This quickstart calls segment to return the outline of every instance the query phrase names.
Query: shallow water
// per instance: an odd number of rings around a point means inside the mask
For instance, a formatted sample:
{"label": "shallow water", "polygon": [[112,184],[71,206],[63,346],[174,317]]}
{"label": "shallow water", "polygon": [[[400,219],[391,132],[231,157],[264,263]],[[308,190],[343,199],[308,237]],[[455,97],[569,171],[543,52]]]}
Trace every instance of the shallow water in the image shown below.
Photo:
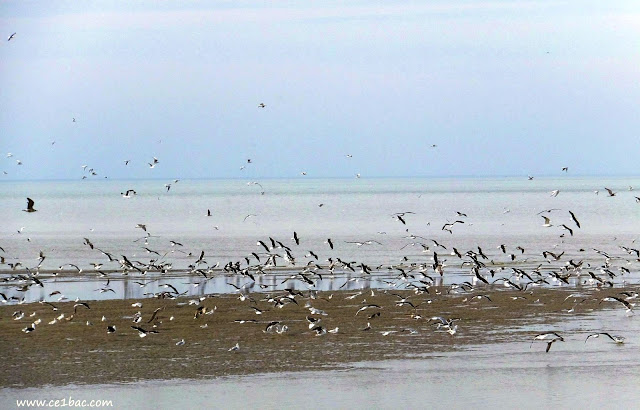
{"label": "shallow water", "polygon": [[[592,250],[596,248],[617,257],[629,257],[619,246],[638,247],[635,240],[640,230],[640,208],[628,186],[640,186],[639,178],[564,177],[560,178],[498,178],[310,179],[262,181],[264,196],[260,187],[241,180],[187,180],[174,183],[167,193],[163,181],[87,181],[1,182],[0,213],[5,218],[0,234],[6,265],[0,265],[0,275],[25,274],[26,268],[35,271],[41,250],[46,257],[39,269],[43,272],[63,272],[59,277],[49,279],[46,290],[34,286],[22,293],[15,281],[0,283],[0,292],[27,301],[41,300],[56,301],[60,296],[47,296],[56,289],[69,299],[139,298],[159,290],[159,284],[169,284],[190,296],[235,291],[227,282],[240,286],[248,280],[216,272],[210,281],[200,276],[182,274],[204,249],[207,267],[234,261],[258,263],[250,253],[263,251],[256,241],[269,242],[269,236],[291,247],[296,260],[294,269],[301,270],[310,260],[327,267],[329,258],[361,262],[378,269],[374,279],[344,282],[353,277],[347,270],[337,271],[338,279],[318,281],[315,286],[318,290],[353,289],[385,286],[380,280],[395,277],[387,270],[390,265],[431,264],[434,250],[447,265],[443,285],[470,280],[469,267],[450,254],[453,246],[464,252],[482,247],[491,260],[531,269],[544,262],[542,251],[566,252],[556,268],[571,258],[598,266],[603,258]],[[143,275],[133,272],[124,278],[117,273],[119,262],[110,262],[97,248],[110,252],[119,260],[123,254],[132,260],[170,262],[172,275]],[[277,270],[256,281],[270,286],[303,289],[307,286],[300,281],[282,282],[288,273]],[[613,268],[628,267],[632,272],[623,279],[632,284],[640,280],[639,268],[614,259]],[[102,263],[113,291],[99,292],[107,283],[89,263]],[[559,209],[550,212],[554,227],[541,228],[540,210]],[[37,213],[22,213],[26,195],[35,198]],[[464,223],[455,224],[452,235],[441,229],[443,223],[463,219]],[[571,210],[580,218],[582,229],[574,227],[567,210]],[[135,188],[139,195],[129,199],[122,198],[120,192]],[[404,226],[391,214],[409,211]],[[568,237],[561,224],[572,225],[576,235]],[[618,191],[617,197],[606,197],[604,185]],[[298,247],[290,240],[294,230],[302,240]],[[368,240],[379,242],[361,246],[348,242]],[[146,223],[150,237],[137,227],[138,223]],[[447,251],[435,246],[431,238],[445,244]],[[503,255],[497,245],[506,244],[509,252]],[[83,240],[88,237],[97,249],[90,249]],[[548,194],[553,188],[561,191],[556,198]],[[8,263],[23,263],[15,272]],[[518,259],[513,263],[507,258],[512,252]],[[333,251],[324,241],[333,238]],[[523,254],[513,248],[518,245],[526,249]],[[184,245],[170,246],[171,239]],[[212,209],[212,217],[206,217],[206,209]],[[308,251],[317,253],[317,262]],[[81,272],[67,264],[77,264]],[[425,252],[420,244],[430,246]],[[279,268],[288,267],[281,260]]]}

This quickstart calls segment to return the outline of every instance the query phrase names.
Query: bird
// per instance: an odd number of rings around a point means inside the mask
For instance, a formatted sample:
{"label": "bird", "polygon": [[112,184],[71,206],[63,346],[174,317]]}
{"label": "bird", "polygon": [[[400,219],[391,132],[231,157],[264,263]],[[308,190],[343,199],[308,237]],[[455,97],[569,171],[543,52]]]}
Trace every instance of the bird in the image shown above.
{"label": "bird", "polygon": [[569,232],[572,237],[573,235],[573,230],[565,225],[566,224],[562,224],[561,227]]}
{"label": "bird", "polygon": [[544,217],[544,224],[541,226],[545,227],[549,227],[554,226],[550,223],[550,219],[549,218],[545,216],[541,216],[543,219]]}
{"label": "bird", "polygon": [[38,210],[34,209],[34,202],[31,198],[27,198],[27,208],[22,211],[29,213],[35,212]]}
{"label": "bird", "polygon": [[574,222],[578,228],[581,228],[580,223],[573,212],[569,210],[568,212],[569,212]]}
{"label": "bird", "polygon": [[568,172],[568,167],[564,167],[563,166],[562,171],[567,172]]}
{"label": "bird", "polygon": [[299,240],[299,236],[298,238],[297,232],[294,231],[293,234],[292,240],[297,244],[295,245],[299,245],[300,241]]}
{"label": "bird", "polygon": [[239,351],[240,348],[239,343],[237,343],[232,347],[227,350],[229,351]]}
{"label": "bird", "polygon": [[179,340],[181,341],[176,342],[176,346],[181,346],[185,344],[185,340],[183,339]]}
{"label": "bird", "polygon": [[605,189],[610,197],[616,196],[616,193],[614,192],[609,188],[605,187]]}
{"label": "bird", "polygon": [[114,325],[110,325],[108,326],[107,327],[107,334],[111,334],[116,332],[116,326]]}
{"label": "bird", "polygon": [[158,334],[159,332],[155,330],[146,330],[138,326],[134,326],[132,325],[131,327],[139,332],[139,337],[142,338],[146,337],[148,333],[149,334]]}
{"label": "bird", "polygon": [[601,303],[605,301],[616,301],[622,304],[627,308],[627,312],[633,311],[633,307],[634,305],[625,300],[618,297],[606,297],[601,299],[599,303]]}
{"label": "bird", "polygon": [[258,106],[260,108],[264,108],[267,106],[263,103],[259,103]]}
{"label": "bird", "polygon": [[135,228],[139,228],[146,232],[147,231],[146,224],[142,224],[138,223],[135,227]]}
{"label": "bird", "polygon": [[126,193],[122,193],[121,191],[121,196],[124,198],[130,198],[138,193],[136,191],[132,189],[129,189],[124,192]]}
{"label": "bird", "polygon": [[618,344],[623,344],[625,340],[625,337],[614,335],[612,335],[606,332],[601,332],[597,333],[593,333],[587,336],[586,340],[585,338],[585,343],[591,338],[597,338],[601,335],[605,335],[613,341]]}
{"label": "bird", "polygon": [[8,38],[7,41],[11,41],[16,35],[17,33],[16,32],[12,33]]}
{"label": "bird", "polygon": [[552,191],[551,192],[551,196],[553,197],[557,197],[560,191],[561,190],[554,190]]}
{"label": "bird", "polygon": [[536,335],[530,346],[531,347],[533,343],[537,340],[545,340],[549,339],[551,340],[547,342],[547,347],[545,351],[546,352],[548,353],[550,349],[552,344],[558,340],[564,342],[564,338],[556,332],[546,332]]}

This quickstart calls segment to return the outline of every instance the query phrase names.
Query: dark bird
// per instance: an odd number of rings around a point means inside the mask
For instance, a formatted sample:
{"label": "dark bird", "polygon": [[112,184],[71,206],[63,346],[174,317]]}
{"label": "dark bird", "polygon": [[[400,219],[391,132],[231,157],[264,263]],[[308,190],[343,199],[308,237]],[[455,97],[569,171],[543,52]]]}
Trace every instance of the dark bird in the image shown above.
{"label": "dark bird", "polygon": [[581,228],[580,224],[574,213],[571,211],[569,211],[570,214],[573,220],[578,228]]}
{"label": "dark bird", "polygon": [[573,236],[573,230],[565,225],[566,224],[562,224],[561,227],[566,230],[569,231],[570,235]]}
{"label": "dark bird", "polygon": [[138,326],[131,326],[131,327],[139,332],[139,337],[142,338],[146,337],[148,335],[146,334],[154,333],[156,334],[160,332],[154,330],[150,330],[148,331]]}
{"label": "dark bird", "polygon": [[605,187],[605,189],[610,197],[612,197],[616,195],[617,194],[610,189]]}
{"label": "dark bird", "polygon": [[299,236],[298,238],[297,232],[294,231],[293,236],[292,240],[293,239],[295,241],[296,245],[299,245]]}
{"label": "dark bird", "polygon": [[211,216],[211,212],[210,209],[207,209],[207,216]]}
{"label": "dark bird", "polygon": [[328,243],[331,249],[334,249],[334,246],[332,241],[329,237],[326,242],[327,243]]}
{"label": "dark bird", "polygon": [[30,213],[38,211],[35,209],[34,208],[34,202],[31,198],[27,198],[27,208],[22,211]]}
{"label": "dark bird", "polygon": [[7,41],[11,41],[16,35],[17,33],[16,32],[12,33],[8,38]]}
{"label": "dark bird", "polygon": [[155,310],[152,315],[152,316],[148,322],[146,323],[151,323],[156,317],[159,312],[164,309],[164,307],[160,307],[156,309]]}
{"label": "dark bird", "polygon": [[111,325],[107,326],[107,332],[108,334],[115,333],[116,331],[116,326],[114,325]]}

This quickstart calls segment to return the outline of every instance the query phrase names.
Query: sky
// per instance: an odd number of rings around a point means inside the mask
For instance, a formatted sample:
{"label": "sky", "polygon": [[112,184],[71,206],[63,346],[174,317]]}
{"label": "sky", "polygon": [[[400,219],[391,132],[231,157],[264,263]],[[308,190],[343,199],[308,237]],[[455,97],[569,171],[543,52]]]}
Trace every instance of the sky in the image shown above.
{"label": "sky", "polygon": [[[559,175],[563,166],[576,175],[638,175],[640,144],[640,3],[635,0],[610,2],[586,0],[530,1],[435,0],[410,2],[400,1],[192,1],[170,2],[144,1],[0,1],[0,141],[0,180],[103,178],[263,178],[419,176],[448,176]],[[150,168],[154,156],[159,163]]]}

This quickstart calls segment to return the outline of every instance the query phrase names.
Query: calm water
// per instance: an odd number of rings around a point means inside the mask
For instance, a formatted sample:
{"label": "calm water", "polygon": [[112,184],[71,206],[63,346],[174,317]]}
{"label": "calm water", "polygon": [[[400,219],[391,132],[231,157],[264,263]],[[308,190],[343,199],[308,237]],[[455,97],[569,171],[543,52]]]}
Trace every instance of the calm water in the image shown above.
{"label": "calm water", "polygon": [[[505,243],[512,254],[516,245],[524,247],[526,252],[518,257],[518,262],[536,267],[543,250],[566,251],[564,260],[597,258],[592,247],[623,256],[619,245],[638,247],[633,241],[640,235],[640,205],[634,200],[639,191],[629,191],[628,187],[640,186],[640,178],[539,178],[529,181],[525,178],[408,179],[308,179],[259,181],[263,188],[242,180],[181,180],[166,190],[164,181],[109,181],[11,182],[0,183],[1,246],[7,263],[21,262],[23,266],[35,268],[40,250],[47,256],[40,271],[57,271],[61,266],[74,277],[56,279],[67,295],[90,299],[112,297],[96,292],[97,284],[81,284],[97,276],[90,262],[103,263],[102,271],[116,270],[120,265],[82,243],[84,238],[118,258],[122,255],[145,262],[161,257],[144,249],[148,248],[162,255],[160,261],[172,262],[172,272],[180,272],[195,261],[203,249],[208,266],[240,260],[263,249],[255,244],[271,237],[293,248],[297,268],[313,259],[307,251],[314,251],[323,265],[328,257],[361,262],[373,267],[401,263],[430,263],[433,238],[449,248],[437,252],[449,260],[448,273],[467,272],[449,254],[452,245],[462,252],[481,246],[492,259],[506,260],[496,246]],[[137,289],[132,283],[115,283],[119,296],[139,297],[154,287]],[[172,281],[191,294],[206,292],[195,279],[179,278]],[[550,213],[553,227],[544,229],[539,211],[558,208]],[[227,279],[209,282],[207,292],[223,291]],[[27,195],[35,200],[38,213],[24,213]],[[441,229],[444,222],[465,221],[455,225],[451,234]],[[571,209],[581,222],[582,229],[576,229],[567,211]],[[399,212],[414,212],[405,216],[406,226],[391,216]],[[133,188],[139,194],[126,200],[119,193]],[[140,223],[146,224],[150,237],[145,241],[145,233],[135,226]],[[574,237],[560,228],[563,223],[574,228]],[[380,242],[360,246],[348,242],[369,240]],[[604,186],[619,192],[615,197],[607,197]],[[300,247],[291,240],[294,230],[300,238]],[[431,246],[428,253],[422,252],[419,242]],[[65,263],[77,264],[84,272],[79,273]],[[331,250],[325,241],[331,237],[336,248]],[[557,198],[550,195],[551,190],[561,190]],[[171,246],[170,239],[185,246]],[[9,271],[8,265],[0,265],[0,270]],[[460,217],[455,211],[466,213],[467,217]],[[344,281],[330,285],[336,288]],[[351,289],[360,286],[350,282]]]}

